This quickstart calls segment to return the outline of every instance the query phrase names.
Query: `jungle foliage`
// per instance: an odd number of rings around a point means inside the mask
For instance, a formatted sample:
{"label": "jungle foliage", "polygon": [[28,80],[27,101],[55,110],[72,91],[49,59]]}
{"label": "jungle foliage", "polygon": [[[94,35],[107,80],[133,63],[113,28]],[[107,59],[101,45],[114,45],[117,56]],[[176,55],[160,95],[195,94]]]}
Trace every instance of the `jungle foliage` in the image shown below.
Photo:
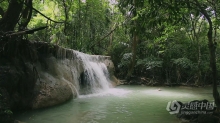
{"label": "jungle foliage", "polygon": [[15,32],[46,26],[49,27],[30,35],[25,35],[22,37],[31,40],[49,42],[91,54],[110,55],[115,65],[117,77],[130,80],[134,77],[139,77],[144,80],[142,84],[165,84],[169,85],[178,84],[202,85],[213,84],[214,91],[215,95],[220,96],[217,92],[217,85],[220,80],[220,62],[219,41],[220,33],[219,29],[220,25],[220,0],[9,0],[11,1],[3,0],[0,3],[0,35],[6,35]]}

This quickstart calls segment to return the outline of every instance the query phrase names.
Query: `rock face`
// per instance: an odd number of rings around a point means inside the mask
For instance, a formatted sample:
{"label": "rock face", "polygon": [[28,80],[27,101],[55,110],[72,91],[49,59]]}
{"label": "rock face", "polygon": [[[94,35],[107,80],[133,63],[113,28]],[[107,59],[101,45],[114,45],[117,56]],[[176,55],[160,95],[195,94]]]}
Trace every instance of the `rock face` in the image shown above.
{"label": "rock face", "polygon": [[120,81],[116,78],[114,74],[115,70],[114,64],[113,63],[110,58],[111,57],[106,57],[106,59],[104,61],[105,65],[106,65],[109,72],[109,77],[112,82],[113,86],[116,86],[120,84]]}
{"label": "rock face", "polygon": [[[82,63],[82,59],[77,56],[79,52],[72,50],[63,48],[58,46],[45,43],[38,42],[32,43],[27,43],[33,52],[27,51],[24,49],[20,49],[22,53],[19,55],[22,57],[15,58],[13,59],[5,57],[0,57],[0,72],[2,73],[0,76],[0,87],[4,88],[8,91],[11,104],[10,104],[12,108],[16,110],[20,107],[22,109],[30,108],[35,109],[47,107],[59,104],[65,102],[70,99],[77,97],[80,86],[80,75],[85,71]],[[114,75],[114,65],[111,60],[109,56],[104,56],[88,55],[90,59],[96,62],[104,63],[108,70],[109,74],[109,78],[113,87],[120,83],[119,82]]]}
{"label": "rock face", "polygon": [[59,104],[64,102],[72,98],[77,96],[76,90],[72,90],[74,85],[73,86],[74,81],[72,76],[71,67],[67,67],[69,66],[65,60],[63,61],[56,58],[52,56],[48,58],[46,56],[43,61],[36,63],[36,68],[38,72],[38,78],[35,86],[34,91],[35,94],[33,98],[31,108],[35,109],[45,107],[47,107]]}

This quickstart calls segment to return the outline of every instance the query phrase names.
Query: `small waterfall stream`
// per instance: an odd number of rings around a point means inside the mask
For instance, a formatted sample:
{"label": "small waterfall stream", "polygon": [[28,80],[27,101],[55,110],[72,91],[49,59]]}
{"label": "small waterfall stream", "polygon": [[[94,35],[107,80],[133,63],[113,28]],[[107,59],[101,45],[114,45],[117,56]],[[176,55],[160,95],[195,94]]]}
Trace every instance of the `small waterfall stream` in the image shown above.
{"label": "small waterfall stream", "polygon": [[102,59],[98,56],[85,54],[77,51],[74,51],[74,54],[78,60],[77,65],[78,63],[78,69],[79,69],[81,65],[83,67],[83,71],[78,79],[78,83],[77,87],[79,92],[77,93],[82,94],[97,93],[103,91],[103,90],[107,90],[112,86],[110,83],[108,70],[106,66],[102,61],[101,63]]}

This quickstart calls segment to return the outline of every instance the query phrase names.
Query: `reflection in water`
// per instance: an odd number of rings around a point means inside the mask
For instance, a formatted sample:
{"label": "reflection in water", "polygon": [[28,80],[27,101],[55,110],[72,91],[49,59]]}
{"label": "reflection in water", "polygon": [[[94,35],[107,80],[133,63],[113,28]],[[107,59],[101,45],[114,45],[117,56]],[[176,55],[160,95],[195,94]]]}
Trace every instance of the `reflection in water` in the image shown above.
{"label": "reflection in water", "polygon": [[166,106],[169,101],[175,100],[179,100],[184,102],[197,99],[198,100],[206,99],[213,100],[211,92],[211,88],[188,88],[176,87],[172,88],[168,87],[161,87],[162,91],[158,91],[157,88],[152,87],[134,86],[120,86],[116,88],[109,89],[104,92],[98,94],[82,95],[75,99],[65,104],[50,108],[39,110],[32,111],[17,115],[16,119],[29,123],[179,123],[179,121],[174,115],[170,115],[166,110]]}

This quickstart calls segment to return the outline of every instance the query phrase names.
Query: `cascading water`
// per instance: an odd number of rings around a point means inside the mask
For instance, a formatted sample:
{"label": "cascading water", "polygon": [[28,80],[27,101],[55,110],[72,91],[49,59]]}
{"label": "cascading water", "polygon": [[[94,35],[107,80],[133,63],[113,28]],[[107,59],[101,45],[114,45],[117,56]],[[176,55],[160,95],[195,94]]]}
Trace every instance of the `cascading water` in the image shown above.
{"label": "cascading water", "polygon": [[[78,75],[80,76],[78,77],[73,77],[76,79],[73,79],[79,83],[77,84],[76,85],[77,90],[78,88],[79,94],[85,95],[83,94],[95,93],[100,92],[104,90],[107,90],[112,86],[109,79],[109,75],[108,70],[106,66],[103,62],[99,62],[103,60],[98,56],[94,55],[88,55],[77,51],[73,51],[73,53],[77,59],[77,65],[78,63],[77,69],[71,70],[74,71],[74,75]],[[81,65],[83,68],[83,72],[79,74],[79,70]]]}

